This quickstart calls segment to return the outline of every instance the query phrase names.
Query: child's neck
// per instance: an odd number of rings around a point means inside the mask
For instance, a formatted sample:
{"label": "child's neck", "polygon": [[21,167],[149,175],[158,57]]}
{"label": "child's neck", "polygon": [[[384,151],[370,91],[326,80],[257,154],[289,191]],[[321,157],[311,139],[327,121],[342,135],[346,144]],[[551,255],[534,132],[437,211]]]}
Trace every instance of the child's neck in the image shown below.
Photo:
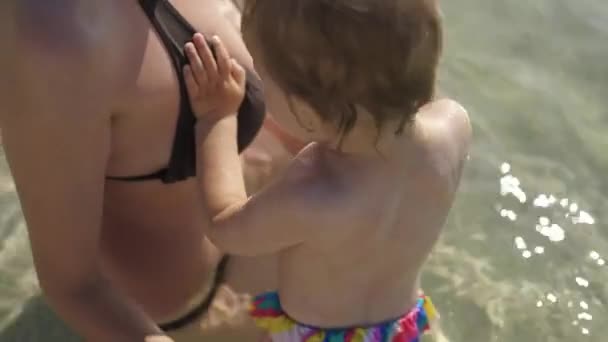
{"label": "child's neck", "polygon": [[364,117],[359,118],[357,122],[349,132],[344,135],[340,134],[334,130],[329,130],[324,134],[318,142],[327,148],[337,153],[354,158],[365,159],[385,159],[390,156],[398,140],[405,136],[413,133],[412,127],[405,127],[402,135],[394,134],[398,129],[398,123],[387,123],[379,131],[374,121],[370,118]]}

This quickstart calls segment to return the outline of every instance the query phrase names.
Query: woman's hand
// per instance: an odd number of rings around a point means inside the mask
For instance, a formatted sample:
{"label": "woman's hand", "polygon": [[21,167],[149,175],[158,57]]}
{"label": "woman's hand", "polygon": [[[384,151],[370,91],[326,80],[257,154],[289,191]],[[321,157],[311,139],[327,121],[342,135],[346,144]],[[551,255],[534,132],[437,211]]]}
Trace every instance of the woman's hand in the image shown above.
{"label": "woman's hand", "polygon": [[184,69],[184,76],[191,105],[197,119],[218,120],[227,116],[235,115],[244,97],[246,76],[244,69],[233,59],[229,55],[219,37],[214,36],[211,41],[215,57],[202,34],[198,33],[193,36],[193,41],[186,44],[185,51],[190,63]]}

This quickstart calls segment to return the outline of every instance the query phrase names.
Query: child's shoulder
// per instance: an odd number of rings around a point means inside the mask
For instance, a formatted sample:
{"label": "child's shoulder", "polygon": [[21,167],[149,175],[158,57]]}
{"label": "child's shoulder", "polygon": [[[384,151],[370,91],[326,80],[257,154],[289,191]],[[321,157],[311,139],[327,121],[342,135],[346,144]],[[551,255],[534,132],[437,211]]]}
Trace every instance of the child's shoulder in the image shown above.
{"label": "child's shoulder", "polygon": [[280,177],[276,179],[275,184],[283,187],[286,193],[291,193],[298,197],[305,197],[307,193],[316,191],[316,188],[321,187],[324,179],[320,176],[319,153],[319,146],[315,143],[310,143],[299,152],[293,158]]}
{"label": "child's shoulder", "polygon": [[317,163],[319,151],[319,147],[317,143],[309,143],[295,155],[290,164],[287,170],[286,175],[297,178],[299,180],[304,178],[308,179],[315,174],[318,167],[318,163]]}
{"label": "child's shoulder", "polygon": [[421,122],[432,141],[433,145],[439,148],[444,147],[454,153],[456,158],[463,158],[467,155],[472,136],[472,128],[467,110],[459,103],[451,99],[446,98],[437,100],[423,107],[418,114]]}
{"label": "child's shoulder", "polygon": [[446,98],[442,98],[428,104],[421,108],[419,115],[422,116],[423,120],[430,121],[441,124],[442,127],[459,134],[463,138],[468,138],[471,134],[471,126],[467,110],[459,103],[452,99]]}
{"label": "child's shoulder", "polygon": [[[432,178],[435,185],[449,184],[449,189],[453,189],[452,185],[457,184],[465,163],[468,158],[472,134],[472,130],[468,114],[464,107],[454,100],[448,99],[441,99],[423,106],[417,116],[418,132],[423,138],[419,140],[422,144],[424,162],[418,164],[426,177]],[[442,179],[448,182],[436,181]]]}
{"label": "child's shoulder", "polygon": [[336,177],[331,176],[322,162],[324,150],[318,143],[311,143],[299,152],[281,174],[272,183],[266,190],[276,194],[276,207],[281,207],[283,212],[287,212],[291,215],[289,219],[293,227],[298,226],[298,222],[307,228],[316,227],[313,231],[322,231],[326,228],[330,227],[341,219],[334,213],[339,212],[343,213],[352,206],[352,198],[349,198],[349,189],[341,182],[336,181]]}

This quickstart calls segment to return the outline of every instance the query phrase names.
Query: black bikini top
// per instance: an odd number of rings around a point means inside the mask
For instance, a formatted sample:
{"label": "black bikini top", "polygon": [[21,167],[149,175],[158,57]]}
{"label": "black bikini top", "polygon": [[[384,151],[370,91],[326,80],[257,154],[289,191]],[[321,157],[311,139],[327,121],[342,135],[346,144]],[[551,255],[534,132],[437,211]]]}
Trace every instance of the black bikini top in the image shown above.
{"label": "black bikini top", "polygon": [[[139,0],[140,5],[161,39],[171,58],[179,83],[180,99],[179,112],[171,156],[168,166],[164,169],[147,175],[122,177],[107,177],[107,179],[125,181],[142,181],[159,179],[164,183],[171,183],[184,180],[196,175],[196,157],[195,134],[194,129],[196,120],[189,101],[182,70],[188,61],[183,51],[184,45],[191,40],[196,31],[167,0]],[[237,136],[239,152],[244,150],[253,140],[262,126],[265,115],[265,107],[263,91],[261,81],[251,71],[247,70],[246,94],[238,112],[238,132]]]}

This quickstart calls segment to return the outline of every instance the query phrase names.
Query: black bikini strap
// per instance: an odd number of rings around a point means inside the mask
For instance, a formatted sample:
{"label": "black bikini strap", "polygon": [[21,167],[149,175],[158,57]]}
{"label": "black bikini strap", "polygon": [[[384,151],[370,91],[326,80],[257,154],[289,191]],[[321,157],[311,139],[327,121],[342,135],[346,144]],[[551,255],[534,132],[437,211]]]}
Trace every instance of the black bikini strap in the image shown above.
{"label": "black bikini strap", "polygon": [[194,308],[194,309],[184,316],[176,320],[164,324],[160,324],[159,327],[166,332],[177,330],[182,328],[197,320],[200,317],[206,313],[213,302],[220,286],[224,283],[226,274],[227,266],[229,260],[229,256],[223,256],[216,269],[211,289],[208,295],[202,303]]}
{"label": "black bikini strap", "polygon": [[[189,177],[195,169],[195,145],[194,128],[196,120],[191,110],[182,70],[188,61],[183,52],[183,46],[191,39],[195,32],[192,27],[167,0],[139,0],[140,4],[168,51],[179,83],[180,99],[179,115],[177,120],[171,156],[167,169],[161,171],[162,181],[166,183],[172,183]],[[164,19],[160,16],[169,16]]]}

